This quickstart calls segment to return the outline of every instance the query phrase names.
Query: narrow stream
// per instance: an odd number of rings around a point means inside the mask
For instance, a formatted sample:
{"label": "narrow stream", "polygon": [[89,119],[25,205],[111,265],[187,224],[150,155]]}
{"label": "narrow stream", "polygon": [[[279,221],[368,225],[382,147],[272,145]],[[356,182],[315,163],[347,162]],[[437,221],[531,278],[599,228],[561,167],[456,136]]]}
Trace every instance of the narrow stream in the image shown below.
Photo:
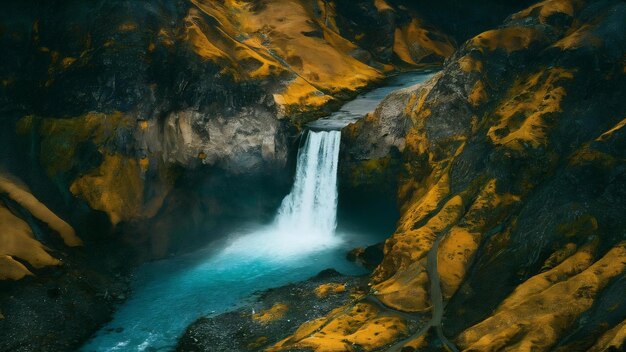
{"label": "narrow stream", "polygon": [[132,286],[133,294],[119,309],[111,322],[102,328],[81,350],[86,351],[171,351],[186,327],[200,316],[223,313],[243,303],[258,291],[306,279],[327,268],[333,268],[345,274],[356,275],[364,274],[365,270],[345,260],[347,250],[376,243],[387,237],[388,233],[347,233],[337,230],[337,166],[341,133],[330,125],[338,123],[342,128],[346,122],[373,110],[386,95],[394,90],[425,81],[431,74],[411,73],[395,77],[384,87],[358,97],[330,118],[342,121],[325,120],[325,127],[308,132],[306,141],[299,152],[293,188],[283,201],[273,223],[233,234],[221,244],[187,255],[146,264],[137,270]]}

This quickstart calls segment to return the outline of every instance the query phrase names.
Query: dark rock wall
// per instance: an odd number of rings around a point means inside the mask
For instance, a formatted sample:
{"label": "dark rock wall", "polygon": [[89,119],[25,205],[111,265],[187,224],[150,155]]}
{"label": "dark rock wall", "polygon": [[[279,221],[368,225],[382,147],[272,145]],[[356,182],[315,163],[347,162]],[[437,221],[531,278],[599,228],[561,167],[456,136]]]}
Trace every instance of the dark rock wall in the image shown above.
{"label": "dark rock wall", "polygon": [[[556,274],[570,259],[580,270],[567,277],[578,296],[563,296],[562,301],[576,307],[564,322],[558,309],[545,311],[546,325],[557,331],[534,346],[541,351],[556,345],[573,349],[591,346],[610,326],[617,335],[624,316],[620,305],[605,323],[600,309],[613,299],[623,277],[621,243],[624,238],[624,151],[626,19],[625,2],[549,0],[510,16],[529,2],[313,1],[241,2],[237,1],[25,1],[6,4],[0,18],[0,110],[0,169],[22,179],[41,201],[75,227],[86,249],[69,249],[56,242],[42,240],[65,265],[34,271],[37,276],[17,283],[5,282],[0,297],[2,350],[57,350],[77,346],[110,313],[111,305],[125,295],[121,262],[136,263],[190,248],[247,219],[267,220],[291,183],[290,169],[301,124],[330,110],[395,70],[441,64],[447,58],[443,72],[426,85],[394,93],[372,114],[348,129],[342,146],[341,183],[344,202],[379,203],[367,211],[395,213],[394,196],[401,215],[396,232],[385,244],[385,258],[372,277],[374,297],[389,308],[408,313],[425,312],[433,305],[427,256],[434,247],[439,257],[439,275],[445,303],[444,332],[462,346],[482,350],[477,335],[515,349],[520,341],[537,341],[537,332],[520,320],[519,307],[541,313],[534,300],[505,304],[545,273]],[[389,334],[377,335],[365,349],[381,348],[414,329],[394,316]],[[52,308],[73,324],[87,318],[90,323],[59,326],[28,303],[46,293]],[[517,318],[514,333],[489,326],[503,316]],[[561,286],[550,282],[555,287],[540,293],[542,299],[553,299]],[[299,348],[320,346],[300,335]],[[368,339],[369,328],[351,342],[361,344]],[[357,326],[377,325],[370,319],[359,317]],[[114,254],[95,260],[91,256],[102,251]],[[453,55],[454,43],[470,39]],[[329,331],[329,336],[344,338],[340,331]],[[98,303],[104,309],[88,313]],[[425,341],[415,338],[412,349]],[[434,350],[440,343],[430,338]],[[340,318],[350,324],[351,315]]]}
{"label": "dark rock wall", "polygon": [[[372,18],[384,31],[371,31],[371,23],[345,21],[335,2],[279,1],[272,2],[222,1],[31,1],[5,2],[0,17],[0,177],[6,174],[23,182],[25,190],[72,226],[85,247],[68,248],[56,238],[56,233],[3,193],[0,207],[9,209],[12,221],[28,224],[19,235],[38,234],[32,248],[44,250],[55,265],[36,268],[18,254],[28,250],[0,245],[0,277],[24,278],[16,282],[0,281],[0,350],[39,351],[71,350],[82,343],[127,295],[125,277],[135,264],[199,247],[221,234],[248,221],[268,221],[290,186],[301,124],[331,110],[396,69],[441,63],[453,51],[449,39],[438,33],[435,41],[442,47],[423,63],[421,58],[434,50],[428,42],[402,51],[406,62],[392,56],[396,42],[407,48],[408,35],[396,38],[396,29],[414,15],[396,15],[392,8],[379,11],[370,3],[351,11],[351,16]],[[347,33],[357,34],[368,29],[367,41],[377,45],[359,47]],[[424,33],[437,32],[431,26]],[[2,222],[0,228],[14,225]],[[422,28],[416,21],[412,29]]]}
{"label": "dark rock wall", "polygon": [[[624,309],[615,292],[622,286],[626,269],[626,225],[622,215],[626,210],[624,135],[626,104],[621,97],[626,90],[624,1],[559,1],[544,1],[510,16],[502,26],[479,34],[466,42],[445,64],[443,71],[426,84],[391,94],[375,112],[345,130],[342,154],[342,179],[346,188],[363,189],[392,185],[397,188],[400,217],[395,232],[385,243],[385,257],[371,276],[369,299],[356,300],[356,305],[376,301],[391,309],[406,323],[427,316],[434,327],[426,336],[423,329],[407,327],[384,335],[370,333],[368,323],[349,313],[320,317],[327,325],[310,334],[296,333],[267,343],[274,350],[305,348],[319,349],[357,346],[366,350],[441,350],[444,344],[456,344],[461,350],[482,351],[504,350],[574,351],[623,349]],[[337,324],[347,321],[355,329],[343,330]]]}

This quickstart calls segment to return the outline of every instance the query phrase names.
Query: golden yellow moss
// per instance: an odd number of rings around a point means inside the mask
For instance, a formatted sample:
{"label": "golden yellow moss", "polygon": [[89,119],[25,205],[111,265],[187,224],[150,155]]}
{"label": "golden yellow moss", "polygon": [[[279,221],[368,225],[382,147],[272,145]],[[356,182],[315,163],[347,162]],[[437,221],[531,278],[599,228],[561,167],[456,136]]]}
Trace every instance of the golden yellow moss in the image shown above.
{"label": "golden yellow moss", "polygon": [[319,13],[317,16],[318,20],[330,29],[336,32],[339,32],[339,29],[336,23],[336,10],[334,1],[320,0],[316,0],[317,5],[317,9]]}
{"label": "golden yellow moss", "polygon": [[334,283],[325,283],[327,284],[322,284],[318,286],[315,290],[315,293],[318,298],[324,298],[330,295],[331,294],[337,294],[345,292],[346,288],[346,284]]}
{"label": "golden yellow moss", "polygon": [[488,97],[487,92],[486,94],[484,83],[480,80],[478,80],[475,84],[473,88],[468,97],[468,101],[473,107],[477,107],[487,101]]}
{"label": "golden yellow moss", "polygon": [[[148,172],[151,163],[157,160],[146,155],[138,159],[111,153],[107,148],[111,139],[145,130],[149,127],[149,121],[143,120],[117,112],[108,114],[91,112],[81,116],[66,119],[44,118],[27,116],[19,120],[16,128],[19,135],[37,131],[41,137],[41,161],[49,176],[54,177],[72,171],[82,171],[83,166],[77,155],[84,142],[94,145],[103,157],[102,165],[71,181],[70,190],[73,194],[85,200],[94,209],[101,210],[107,213],[113,224],[143,216],[150,217],[155,214],[169,190],[168,185],[160,185],[162,192],[157,192],[144,206],[142,173]],[[159,176],[164,181],[167,177],[163,171]]]}
{"label": "golden yellow moss", "polygon": [[384,0],[374,0],[374,4],[378,12],[389,11],[393,11],[393,8]]}
{"label": "golden yellow moss", "polygon": [[593,148],[591,146],[589,143],[586,143],[569,158],[570,164],[574,166],[581,165],[592,164],[601,166],[607,169],[613,168],[619,160],[611,155]]}
{"label": "golden yellow moss", "polygon": [[[417,155],[426,153],[428,146],[428,140],[425,136],[422,129],[418,126],[410,129],[405,137],[406,148],[410,152]],[[431,113],[430,109],[424,108],[425,109],[418,110],[420,118],[423,119],[427,118]],[[417,124],[419,125],[423,125],[423,120]]]}
{"label": "golden yellow moss", "polygon": [[[37,268],[59,265],[59,261],[48,254],[41,243],[35,239],[30,228],[26,222],[12,214],[4,205],[0,203],[0,228],[2,232],[2,236],[0,236],[0,255],[5,257],[4,263],[13,276],[18,268],[13,262],[9,268],[7,256],[21,259],[29,263],[32,267]],[[21,274],[25,275],[29,274],[28,270],[24,271],[22,269]],[[8,276],[8,272],[2,272],[0,276]]]}
{"label": "golden yellow moss", "polygon": [[520,197],[509,193],[500,194],[496,193],[496,179],[488,181],[459,223],[453,226],[441,241],[438,250],[438,272],[444,298],[450,298],[457,290],[463,281],[470,264],[480,244],[484,233],[496,225],[509,214],[509,209],[520,201]]}
{"label": "golden yellow moss", "polygon": [[167,47],[170,47],[174,45],[174,40],[172,39],[172,35],[168,30],[161,28],[158,33],[158,38],[160,42],[161,43]]}
{"label": "golden yellow moss", "polygon": [[566,259],[572,256],[577,251],[578,247],[575,243],[567,243],[564,247],[559,249],[552,254],[545,260],[540,272],[543,272],[549,270],[555,267],[561,263]]}
{"label": "golden yellow moss", "polygon": [[[247,32],[258,31],[269,24],[272,24],[272,32],[265,33],[270,39],[274,49],[283,59],[295,56],[299,57],[300,65],[291,65],[291,69],[312,84],[326,92],[334,93],[346,89],[353,90],[364,87],[369,81],[383,77],[379,72],[355,59],[329,44],[324,38],[305,36],[302,31],[314,31],[318,28],[310,23],[311,19],[305,8],[301,4],[291,1],[278,1],[269,3],[263,11],[253,15],[243,28]],[[323,28],[326,26],[322,23],[317,23]]]}
{"label": "golden yellow moss", "polygon": [[512,307],[520,305],[528,299],[532,295],[540,293],[559,282],[564,281],[582,272],[586,269],[593,263],[595,246],[593,245],[588,245],[579,250],[556,266],[548,271],[539,274],[532,277],[516,288],[513,293],[500,304],[500,307]]}
{"label": "golden yellow moss", "polygon": [[[31,229],[26,222],[11,212],[1,200],[0,203],[0,280],[18,280],[26,276],[34,274],[21,262],[25,262],[34,268],[59,265],[60,261],[48,254],[45,247],[34,237]],[[51,229],[59,234],[67,246],[77,246],[82,245],[82,241],[77,237],[73,228],[51,211],[42,203],[38,200],[18,181],[6,176],[0,176],[0,193],[4,194],[18,205],[27,211],[35,218],[47,224]]]}
{"label": "golden yellow moss", "polygon": [[541,37],[541,32],[532,28],[520,26],[514,26],[491,30],[484,32],[473,38],[468,43],[469,46],[482,50],[486,49],[490,51],[493,51],[497,49],[502,49],[509,53],[529,48],[530,44],[540,39]]}
{"label": "golden yellow moss", "polygon": [[[247,1],[231,0],[220,2],[205,0],[192,0],[193,5],[186,18],[186,39],[198,55],[221,64],[225,67],[224,73],[230,74],[237,79],[250,79],[288,72],[293,72],[293,80],[286,85],[285,89],[274,96],[284,115],[316,107],[329,103],[333,95],[343,91],[355,91],[382,77],[381,72],[353,58],[351,54],[358,47],[340,35],[335,20],[334,2],[318,1],[317,7],[322,13],[315,12],[310,4],[287,0],[282,0],[266,3],[261,7],[255,7]],[[429,33],[416,18],[397,30],[395,49],[400,57],[410,64],[418,64],[421,59],[433,53],[446,58],[453,52],[453,46],[446,36],[439,33]],[[383,0],[377,0],[375,4],[380,11],[390,10],[389,5]],[[321,30],[322,37],[307,35]]]}
{"label": "golden yellow moss", "polygon": [[137,24],[133,22],[125,22],[118,26],[118,30],[123,32],[127,31],[131,31],[137,29]]}
{"label": "golden yellow moss", "polygon": [[474,58],[470,55],[469,54],[462,57],[458,60],[458,63],[462,71],[467,73],[474,72],[482,72],[483,68],[483,63],[479,60]]}
{"label": "golden yellow moss", "polygon": [[608,331],[600,337],[596,343],[587,351],[589,352],[601,352],[614,350],[615,351],[622,350],[626,345],[626,320]]}
{"label": "golden yellow moss", "polygon": [[[301,324],[293,335],[277,343],[277,345],[281,346],[294,341],[298,341],[303,339],[311,335],[323,327],[328,320],[329,319],[325,317],[321,317]],[[336,308],[333,312],[344,309],[341,306],[340,308]],[[332,312],[327,315],[332,317]]]}
{"label": "golden yellow moss", "polygon": [[282,93],[274,94],[274,100],[279,105],[284,106],[284,114],[286,115],[299,106],[319,107],[333,100],[333,98],[325,94],[300,77],[297,77],[290,83]]}
{"label": "golden yellow moss", "polygon": [[167,188],[150,199],[144,209],[143,189],[144,183],[142,176],[150,167],[150,163],[156,159],[146,156],[136,159],[132,157],[113,154],[107,150],[107,145],[110,140],[124,134],[132,134],[136,130],[143,131],[149,127],[150,122],[117,112],[108,114],[92,112],[77,117],[64,119],[42,118],[27,116],[19,120],[16,128],[18,133],[23,134],[35,131],[41,135],[41,161],[50,177],[81,168],[77,154],[83,142],[93,144],[103,156],[103,161],[99,167],[72,181],[69,189],[74,195],[82,198],[93,208],[107,213],[113,224],[139,217],[154,215],[167,193]]}
{"label": "golden yellow moss", "polygon": [[[237,79],[246,78],[261,78],[284,71],[280,62],[264,51],[254,50],[261,45],[251,38],[244,43],[235,40],[227,30],[235,31],[235,24],[231,23],[229,18],[217,16],[227,11],[218,4],[206,4],[202,2],[196,2],[197,9],[191,8],[188,15],[185,19],[186,23],[186,40],[190,42],[196,53],[203,58],[222,65],[225,71]],[[203,17],[203,13],[221,19],[220,24],[226,27],[226,29],[209,25]]]}
{"label": "golden yellow moss", "polygon": [[546,119],[546,115],[562,113],[561,102],[567,92],[562,85],[565,80],[573,79],[573,73],[561,68],[555,67],[545,70],[541,70],[517,81],[507,94],[508,99],[504,99],[494,114],[499,118],[489,130],[488,135],[493,143],[518,151],[522,151],[528,146],[535,148],[547,146],[548,140],[547,133],[553,124]]}
{"label": "golden yellow moss", "polygon": [[138,162],[140,169],[142,172],[146,172],[148,170],[150,163],[150,162],[149,158],[145,157],[142,158],[138,160],[140,161]]}
{"label": "golden yellow moss", "polygon": [[262,336],[255,339],[247,344],[246,347],[251,350],[257,349],[261,347],[267,343],[268,342],[268,338],[266,336]]}
{"label": "golden yellow moss", "polygon": [[[406,110],[411,118],[412,128],[407,132],[405,153],[412,154],[414,159],[423,161],[417,164],[405,163],[406,175],[400,179],[398,194],[401,214],[395,234],[385,242],[385,256],[382,263],[375,269],[371,281],[373,291],[384,304],[395,309],[414,312],[423,311],[430,308],[428,293],[429,279],[426,270],[426,255],[431,248],[436,238],[444,234],[456,224],[465,212],[465,202],[461,195],[451,195],[449,185],[449,171],[452,160],[462,152],[465,146],[465,137],[461,135],[449,137],[445,149],[434,150],[429,140],[425,122],[430,116],[429,105],[437,103],[436,98],[426,102],[429,92],[438,79],[437,75],[410,98]],[[478,192],[473,187],[471,192]]]}
{"label": "golden yellow moss", "polygon": [[449,195],[449,177],[447,173],[444,173],[438,181],[431,188],[425,188],[426,192],[423,194],[417,193],[409,203],[409,207],[403,211],[402,215],[398,223],[397,231],[407,231],[412,229],[416,223],[421,221],[438,208],[442,200]]}
{"label": "golden yellow moss", "polygon": [[580,315],[591,307],[598,292],[603,289],[610,280],[623,272],[626,267],[626,242],[621,242],[593,264],[592,246],[587,246],[551,270],[533,277],[522,284],[499,306],[492,316],[464,331],[457,340],[461,348],[471,351],[492,351],[505,347],[512,351],[548,351]]}
{"label": "golden yellow moss", "polygon": [[70,187],[71,193],[85,200],[92,209],[104,211],[109,217],[112,224],[117,224],[121,221],[134,219],[142,214],[144,186],[140,167],[136,160],[119,155],[106,154],[102,163],[99,167],[87,174],[76,179]]}
{"label": "golden yellow moss", "polygon": [[[310,107],[314,108],[329,102],[332,98],[328,96],[345,90],[353,91],[365,86],[370,82],[382,77],[381,73],[350,56],[349,52],[356,48],[353,44],[338,35],[334,26],[332,5],[320,4],[324,11],[323,18],[317,18],[311,14],[309,9],[298,1],[282,0],[267,3],[261,8],[254,8],[248,1],[232,0],[221,2],[205,0],[193,0],[194,7],[188,12],[186,38],[198,54],[204,58],[223,64],[226,72],[238,79],[249,79],[279,74],[286,71],[294,73],[294,79],[288,83],[284,90],[275,95],[277,103],[281,105],[284,114]],[[317,31],[321,27],[323,38],[303,34]],[[206,16],[210,16],[218,25],[207,22]]]}
{"label": "golden yellow moss", "polygon": [[428,295],[428,275],[426,271],[426,254],[431,248],[436,238],[455,225],[464,213],[464,201],[459,194],[448,199],[450,195],[448,174],[451,160],[463,150],[465,144],[462,136],[451,138],[449,145],[453,147],[444,152],[431,152],[424,122],[430,115],[428,108],[424,106],[430,87],[437,80],[433,80],[411,100],[414,107],[411,117],[414,124],[407,137],[407,149],[409,153],[428,157],[428,166],[419,165],[414,171],[412,166],[407,164],[407,171],[417,173],[401,181],[398,193],[401,204],[401,217],[398,223],[396,233],[385,242],[385,256],[382,263],[375,270],[371,280],[373,290],[383,303],[393,308],[405,311],[424,311],[430,307]]}
{"label": "golden yellow moss", "polygon": [[115,112],[108,114],[91,112],[84,115],[72,118],[63,119],[51,118],[40,118],[32,116],[27,116],[19,120],[16,128],[18,133],[25,134],[35,130],[41,135],[41,161],[49,176],[54,176],[60,173],[70,171],[76,164],[76,154],[79,144],[87,141],[91,142],[97,146],[101,146],[118,133],[118,129],[133,129],[137,121],[119,112]]}
{"label": "golden yellow moss", "polygon": [[592,27],[587,24],[585,24],[572,33],[563,38],[551,46],[559,48],[562,50],[569,50],[587,46],[587,47],[591,47],[598,48],[602,46],[603,42],[600,38],[595,35],[591,32]]}
{"label": "golden yellow moss", "polygon": [[61,60],[61,64],[63,68],[67,68],[73,64],[77,59],[73,57],[66,57]]}
{"label": "golden yellow moss", "polygon": [[280,303],[275,303],[271,308],[264,310],[252,315],[252,319],[260,323],[265,324],[282,318],[287,312],[289,308],[286,304]]}
{"label": "golden yellow moss", "polygon": [[382,316],[369,321],[366,323],[359,329],[348,337],[348,341],[355,345],[359,346],[363,349],[369,351],[379,348],[393,341],[397,338],[407,333],[407,329],[403,320],[397,317],[389,316]]}
{"label": "golden yellow moss", "polygon": [[399,310],[411,312],[422,311],[430,307],[426,285],[428,278],[425,268],[425,256],[431,248],[438,235],[458,221],[462,215],[464,210],[463,199],[457,195],[448,200],[444,206],[422,226],[418,228],[396,233],[385,242],[385,256],[382,263],[376,269],[372,278],[373,288],[379,300],[388,306]]}
{"label": "golden yellow moss", "polygon": [[[430,31],[423,26],[418,19],[414,18],[409,23],[401,27],[396,28],[394,35],[394,39],[393,52],[404,62],[414,65],[418,65],[427,56],[434,54],[444,59],[451,55],[454,51],[454,46],[445,35],[438,33],[432,33],[435,35],[430,35]],[[442,38],[444,41],[435,40],[430,38]]]}
{"label": "golden yellow moss", "polygon": [[612,138],[613,134],[618,131],[622,129],[626,124],[626,118],[617,123],[614,127],[613,127],[607,131],[602,134],[601,136],[595,140],[599,142],[603,142],[607,141]]}
{"label": "golden yellow moss", "polygon": [[410,341],[406,343],[403,347],[412,348],[412,351],[420,351],[420,349],[424,349],[428,346],[428,342],[426,340],[428,334],[425,334],[421,336]]}
{"label": "golden yellow moss", "polygon": [[9,255],[0,254],[0,280],[19,280],[27,276],[32,276],[33,274],[21,263],[17,261]]}
{"label": "golden yellow moss", "polygon": [[426,270],[426,259],[425,258],[407,265],[401,269],[398,269],[391,277],[384,281],[372,287],[378,299],[386,305],[395,309],[410,312],[421,312],[430,309],[430,300],[427,287],[429,280],[428,274]]}
{"label": "golden yellow moss", "polygon": [[74,229],[66,222],[60,218],[55,214],[23,187],[11,180],[0,175],[0,193],[6,193],[10,198],[30,212],[34,217],[47,224],[53,230],[61,236],[67,246],[73,247],[82,245],[82,241],[77,236]]}
{"label": "golden yellow moss", "polygon": [[377,308],[367,303],[358,303],[347,311],[344,307],[334,310],[325,317],[304,324],[291,336],[270,347],[267,351],[287,351],[295,349],[309,349],[319,352],[327,352],[334,351],[339,352],[361,350],[371,351],[382,347],[392,342],[399,337],[407,333],[406,324],[401,318],[380,313]]}
{"label": "golden yellow moss", "polygon": [[517,19],[528,17],[536,13],[541,23],[547,23],[547,19],[554,14],[564,14],[573,18],[575,10],[580,6],[581,1],[577,0],[547,0],[542,2],[541,2],[513,15],[512,18]]}

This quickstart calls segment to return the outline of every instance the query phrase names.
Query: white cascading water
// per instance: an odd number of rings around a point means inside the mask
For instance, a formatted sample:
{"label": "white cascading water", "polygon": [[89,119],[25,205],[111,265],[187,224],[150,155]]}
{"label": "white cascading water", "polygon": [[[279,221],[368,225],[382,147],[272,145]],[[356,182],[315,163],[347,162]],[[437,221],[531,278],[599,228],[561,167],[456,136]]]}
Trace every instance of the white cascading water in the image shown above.
{"label": "white cascading water", "polygon": [[291,192],[284,198],[273,223],[266,228],[237,238],[224,250],[223,255],[235,255],[244,253],[249,257],[262,257],[274,260],[285,260],[291,258],[298,258],[303,255],[336,246],[342,242],[340,238],[335,235],[338,192],[337,187],[337,172],[341,133],[337,131],[308,131],[304,146],[300,148],[297,159],[296,174]]}
{"label": "white cascading water", "polygon": [[[309,132],[298,153],[295,179],[291,192],[284,198],[274,220],[270,225],[247,232],[236,234],[223,250],[208,256],[200,251],[186,259],[182,257],[151,264],[150,272],[157,275],[154,280],[138,284],[133,298],[124,306],[129,309],[119,311],[111,327],[126,326],[122,334],[106,332],[83,347],[82,351],[145,351],[149,347],[169,350],[175,347],[176,340],[188,324],[199,315],[223,310],[254,291],[306,278],[329,266],[350,273],[342,254],[348,249],[339,249],[344,242],[341,237],[335,235],[338,192],[337,187],[337,168],[341,135],[339,131]],[[179,268],[177,260],[187,263],[182,272]],[[176,314],[178,319],[172,319],[172,314]],[[137,323],[137,316],[141,317],[141,322]],[[195,261],[199,256],[202,260]]]}
{"label": "white cascading water", "polygon": [[[102,328],[95,338],[85,345],[80,351],[120,351],[175,350],[178,339],[190,323],[201,316],[222,313],[243,302],[255,292],[306,279],[327,268],[333,268],[345,274],[356,275],[366,274],[364,270],[345,260],[345,253],[352,248],[380,242],[386,233],[365,239],[366,234],[335,233],[337,202],[337,166],[340,138],[340,131],[316,132],[310,131],[299,151],[296,175],[291,193],[285,197],[272,223],[240,231],[221,243],[212,243],[206,248],[197,252],[143,265],[135,274],[132,285],[134,294],[117,310],[112,321]],[[391,90],[427,79],[424,74],[405,79],[396,85],[375,90],[346,105],[333,118],[346,114],[363,116],[362,111],[372,111],[381,99]],[[313,128],[329,128],[324,124]]]}
{"label": "white cascading water", "polygon": [[323,131],[317,132],[309,131],[304,147],[299,150],[294,184],[291,192],[284,199],[276,217],[276,226],[279,231],[295,230],[310,235],[316,234],[320,237],[333,236],[336,226],[337,198],[337,170],[341,131]]}

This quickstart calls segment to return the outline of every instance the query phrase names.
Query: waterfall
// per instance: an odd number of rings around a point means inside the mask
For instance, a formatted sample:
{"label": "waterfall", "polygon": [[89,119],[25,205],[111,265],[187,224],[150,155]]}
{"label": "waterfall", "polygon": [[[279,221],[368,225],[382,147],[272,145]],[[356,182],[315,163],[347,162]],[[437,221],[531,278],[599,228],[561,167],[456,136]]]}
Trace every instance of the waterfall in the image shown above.
{"label": "waterfall", "polygon": [[349,274],[362,274],[362,269],[357,270],[345,260],[346,247],[343,237],[335,234],[337,203],[337,174],[340,131],[310,132],[298,153],[295,177],[291,192],[284,198],[272,223],[236,233],[217,254],[212,248],[187,255],[147,264],[139,274],[140,280],[134,282],[133,295],[107,326],[108,329],[124,326],[123,332],[113,334],[103,329],[96,338],[83,347],[80,351],[143,351],[147,348],[157,350],[175,350],[177,339],[198,316],[219,313],[229,310],[255,292],[308,278],[327,268],[331,267]]}
{"label": "waterfall", "polygon": [[309,131],[305,144],[298,152],[296,172],[292,190],[284,199],[278,211],[276,219],[276,226],[280,232],[290,231],[299,236],[306,236],[327,237],[333,235],[336,227],[337,197],[337,175],[338,159],[341,135],[340,131]]}
{"label": "waterfall", "polygon": [[272,223],[266,227],[237,237],[220,254],[227,257],[244,256],[249,259],[255,258],[266,261],[300,260],[305,256],[340,245],[344,241],[335,232],[337,221],[337,202],[338,198],[337,181],[338,161],[341,131],[308,131],[304,144],[298,151],[296,171],[293,185],[291,191],[283,200]]}
{"label": "waterfall", "polygon": [[[335,230],[337,219],[337,173],[340,131],[331,131],[345,126],[354,118],[360,118],[367,111],[372,111],[388,92],[392,85],[368,93],[347,104],[323,123],[307,126],[312,130],[325,132],[311,131],[304,135],[298,155],[294,183],[290,192],[284,199],[271,223],[244,226],[206,247],[192,253],[145,264],[137,270],[132,283],[133,293],[115,314],[113,320],[103,327],[93,340],[86,344],[80,351],[112,351],[175,350],[178,339],[188,326],[200,316],[223,313],[245,302],[255,292],[306,279],[327,268],[334,268],[347,275],[363,275],[365,271],[344,259],[347,251],[357,246],[378,243],[384,239],[384,233],[354,233]],[[428,76],[421,75],[398,81],[394,89],[424,81]],[[121,331],[113,334],[109,332],[121,327]]]}

